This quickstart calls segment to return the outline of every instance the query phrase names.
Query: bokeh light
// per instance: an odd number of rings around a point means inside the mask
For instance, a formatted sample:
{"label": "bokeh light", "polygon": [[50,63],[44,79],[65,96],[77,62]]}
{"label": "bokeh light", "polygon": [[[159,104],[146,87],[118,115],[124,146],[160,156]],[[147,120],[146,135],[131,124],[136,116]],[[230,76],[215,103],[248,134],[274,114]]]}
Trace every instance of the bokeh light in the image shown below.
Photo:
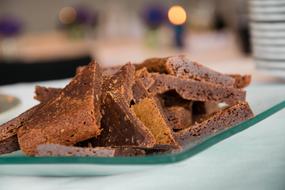
{"label": "bokeh light", "polygon": [[184,8],[178,5],[174,5],[176,6],[173,6],[169,9],[168,14],[168,18],[171,23],[175,25],[181,25],[185,23],[187,18],[187,16],[186,12]]}
{"label": "bokeh light", "polygon": [[77,13],[75,9],[76,8],[70,7],[65,7],[61,9],[59,13],[59,19],[61,23],[65,24],[69,24],[73,23],[76,19]]}

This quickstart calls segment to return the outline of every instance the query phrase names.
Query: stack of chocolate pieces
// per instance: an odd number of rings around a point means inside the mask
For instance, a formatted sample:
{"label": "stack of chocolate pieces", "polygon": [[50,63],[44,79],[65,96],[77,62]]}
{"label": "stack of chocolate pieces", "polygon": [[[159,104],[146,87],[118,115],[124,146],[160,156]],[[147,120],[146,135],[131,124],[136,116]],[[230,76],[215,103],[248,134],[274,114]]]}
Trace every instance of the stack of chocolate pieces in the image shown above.
{"label": "stack of chocolate pieces", "polygon": [[224,130],[252,117],[253,113],[245,100],[246,92],[242,89],[249,84],[251,79],[249,75],[225,75],[191,61],[184,56],[175,56],[164,58],[154,58],[146,60],[142,63],[136,64],[127,63],[121,67],[101,69],[95,61],[86,66],[78,68],[76,75],[66,87],[62,89],[37,86],[35,99],[40,100],[39,104],[12,120],[0,126],[0,154],[8,153],[19,150],[30,156],[95,156],[102,157],[125,156],[139,156],[152,154],[176,152],[182,150],[189,144]]}

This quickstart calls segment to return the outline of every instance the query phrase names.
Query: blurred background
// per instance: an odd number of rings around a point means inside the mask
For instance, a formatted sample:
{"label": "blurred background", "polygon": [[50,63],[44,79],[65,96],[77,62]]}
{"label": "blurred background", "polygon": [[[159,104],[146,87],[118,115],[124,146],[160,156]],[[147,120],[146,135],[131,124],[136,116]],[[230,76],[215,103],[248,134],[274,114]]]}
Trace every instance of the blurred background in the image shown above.
{"label": "blurred background", "polygon": [[149,57],[160,57],[181,54],[185,54],[194,60],[218,70],[225,72],[236,72],[237,67],[239,73],[255,73],[251,52],[250,38],[248,24],[248,9],[246,0],[185,0],[178,1],[152,0],[117,0],[69,0],[55,1],[31,0],[0,0],[0,85],[5,84],[66,78],[73,76],[77,66],[87,64],[92,59],[96,59],[101,65],[108,66],[125,63],[129,61],[138,63]]}

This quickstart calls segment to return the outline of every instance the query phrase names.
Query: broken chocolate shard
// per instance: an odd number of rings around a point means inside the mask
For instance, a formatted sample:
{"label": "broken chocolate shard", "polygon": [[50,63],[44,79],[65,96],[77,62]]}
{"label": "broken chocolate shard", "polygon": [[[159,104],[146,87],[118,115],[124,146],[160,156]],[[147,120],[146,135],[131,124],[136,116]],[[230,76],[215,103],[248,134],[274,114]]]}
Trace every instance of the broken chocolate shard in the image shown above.
{"label": "broken chocolate shard", "polygon": [[40,144],[52,143],[56,144],[71,145],[98,135],[100,134],[100,121],[101,117],[100,108],[101,89],[102,81],[101,72],[99,67],[96,62],[92,62],[79,73],[75,77],[59,94],[48,101],[39,109],[32,116],[29,120],[25,122],[21,128],[20,127],[17,134],[21,150],[30,155],[35,155],[36,147]]}
{"label": "broken chocolate shard", "polygon": [[126,64],[114,75],[107,81],[104,82],[105,86],[104,88],[105,94],[103,101],[102,110],[102,115],[103,115],[101,123],[102,129],[100,136],[88,140],[94,147],[97,146],[142,146],[149,147],[153,146],[155,142],[154,138],[149,129],[145,127],[143,123],[138,119],[132,109],[130,109],[130,104],[133,98],[132,86],[135,82],[135,70],[134,66],[130,64]]}
{"label": "broken chocolate shard", "polygon": [[16,135],[18,128],[20,128],[36,111],[40,106],[41,105],[36,105],[38,106],[35,106],[26,111],[15,118],[5,123],[0,126],[0,141],[2,141],[13,136],[17,136]]}
{"label": "broken chocolate shard", "polygon": [[183,79],[193,79],[198,81],[202,81],[216,84],[228,86],[232,86],[235,82],[235,80],[231,77],[227,75],[220,73],[200,64],[197,63],[189,60],[186,56],[181,55],[179,56],[175,56],[163,58],[153,58],[145,60],[142,64],[137,65],[137,69],[146,68],[150,72],[156,72],[160,73],[169,74],[177,77]]}
{"label": "broken chocolate shard", "polygon": [[104,157],[125,156],[140,156],[145,155],[145,151],[141,149],[135,149],[131,147],[119,147],[115,148],[111,147],[101,147],[89,148],[83,147],[67,146],[55,144],[42,144],[37,147],[37,151],[36,156],[64,156],[66,157],[70,156],[89,157]]}
{"label": "broken chocolate shard", "polygon": [[112,95],[110,92],[106,95],[102,109],[104,110],[103,117],[101,123],[103,129],[100,135],[92,140],[91,142],[93,146],[139,146],[152,147],[155,143],[153,135],[151,133],[137,117],[125,100],[125,99]]}
{"label": "broken chocolate shard", "polygon": [[215,134],[221,131],[234,126],[244,121],[253,117],[253,115],[252,111],[249,106],[248,103],[244,102],[240,102],[236,104],[225,109],[212,114],[206,119],[189,127],[178,132],[174,133],[175,138],[182,146],[186,146],[197,141],[204,137]]}
{"label": "broken chocolate shard", "polygon": [[46,102],[51,99],[51,98],[56,96],[60,93],[62,89],[60,88],[52,88],[40,86],[36,86],[35,89],[35,94],[34,99],[38,100],[40,102]]}
{"label": "broken chocolate shard", "polygon": [[221,86],[222,85],[215,85],[211,83],[202,82],[190,79],[187,80],[164,74],[152,74],[152,76],[155,80],[155,83],[147,91],[154,96],[158,94],[162,94],[166,92],[171,90],[175,90],[183,99],[198,101],[222,102],[226,102],[227,103],[232,104],[238,101],[244,101],[246,93],[242,90],[234,88]]}

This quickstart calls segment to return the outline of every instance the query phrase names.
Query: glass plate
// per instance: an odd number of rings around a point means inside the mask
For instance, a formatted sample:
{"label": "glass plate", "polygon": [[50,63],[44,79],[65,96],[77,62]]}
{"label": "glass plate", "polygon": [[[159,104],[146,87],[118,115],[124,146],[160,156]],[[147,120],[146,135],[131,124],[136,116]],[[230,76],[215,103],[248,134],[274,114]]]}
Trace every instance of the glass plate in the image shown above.
{"label": "glass plate", "polygon": [[191,157],[196,154],[229,137],[250,127],[282,109],[285,107],[285,85],[256,85],[247,89],[247,99],[255,115],[255,117],[231,128],[214,135],[201,139],[198,143],[193,144],[183,151],[179,153],[149,156],[143,157],[118,157],[110,158],[88,157],[25,157],[20,151],[13,153],[0,156],[0,175],[26,175],[49,176],[69,176],[110,175],[122,173],[131,172],[148,169],[161,166],[167,164],[173,164]]}

